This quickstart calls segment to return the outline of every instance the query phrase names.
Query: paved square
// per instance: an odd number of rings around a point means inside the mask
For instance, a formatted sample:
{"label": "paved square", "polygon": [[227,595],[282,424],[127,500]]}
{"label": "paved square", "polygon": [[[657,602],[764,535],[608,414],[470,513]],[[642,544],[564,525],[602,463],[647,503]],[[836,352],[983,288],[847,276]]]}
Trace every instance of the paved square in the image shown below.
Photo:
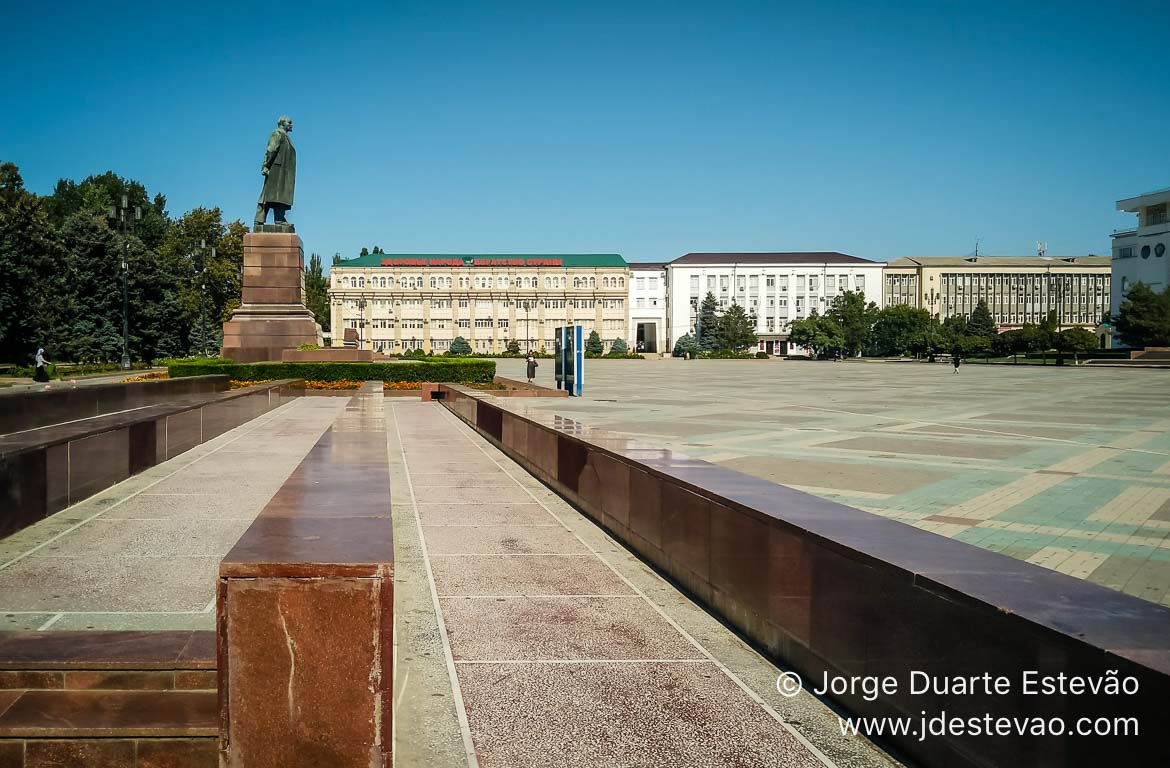
{"label": "paved square", "polygon": [[[554,411],[598,427],[637,436],[711,462],[791,486],[1166,605],[1170,605],[1170,371],[1055,366],[965,365],[956,376],[948,364],[768,361],[589,360],[586,365],[583,399],[525,399],[524,405]],[[523,379],[523,360],[500,360],[497,371],[504,376]],[[539,367],[537,383],[553,386],[553,365]]]}

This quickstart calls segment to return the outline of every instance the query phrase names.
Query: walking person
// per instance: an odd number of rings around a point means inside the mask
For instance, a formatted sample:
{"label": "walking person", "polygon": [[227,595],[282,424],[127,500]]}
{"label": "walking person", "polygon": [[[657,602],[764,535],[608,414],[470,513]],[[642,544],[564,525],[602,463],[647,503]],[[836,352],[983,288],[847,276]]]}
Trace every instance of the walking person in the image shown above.
{"label": "walking person", "polygon": [[50,381],[47,368],[49,362],[45,359],[43,348],[38,348],[35,359],[35,368],[33,380],[40,383],[46,383]]}
{"label": "walking person", "polygon": [[957,374],[959,373],[959,369],[961,362],[961,355],[958,349],[955,349],[952,354],[952,363],[954,367],[954,373]]}
{"label": "walking person", "polygon": [[530,351],[526,360],[527,366],[527,375],[528,383],[533,384],[536,373],[536,369],[538,365],[535,355]]}

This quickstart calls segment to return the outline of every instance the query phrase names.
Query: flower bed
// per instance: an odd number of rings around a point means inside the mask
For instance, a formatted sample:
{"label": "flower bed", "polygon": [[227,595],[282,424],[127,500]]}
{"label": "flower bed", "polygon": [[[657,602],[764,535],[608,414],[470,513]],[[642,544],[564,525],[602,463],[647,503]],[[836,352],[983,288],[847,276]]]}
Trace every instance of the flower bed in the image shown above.
{"label": "flower bed", "polygon": [[274,379],[264,379],[262,380],[230,380],[230,389],[238,389],[271,382]]}
{"label": "flower bed", "polygon": [[380,380],[386,382],[407,382],[411,383],[434,382],[469,384],[474,383],[489,383],[495,378],[495,361],[463,358],[436,358],[423,361],[397,362],[276,362],[241,364],[222,359],[169,361],[168,370],[171,378],[202,375],[225,374],[231,379],[253,381],[287,379],[328,382],[345,380],[354,381]]}
{"label": "flower bed", "polygon": [[169,377],[168,372],[162,371],[164,372],[154,372],[136,376],[128,377],[123,379],[123,383],[138,382],[150,381],[168,379]]}
{"label": "flower bed", "polygon": [[396,382],[388,381],[383,383],[383,390],[406,391],[416,391],[420,390],[420,382]]}
{"label": "flower bed", "polygon": [[313,380],[305,380],[305,389],[334,391],[339,390],[356,390],[361,388],[363,382],[344,379],[331,381]]}

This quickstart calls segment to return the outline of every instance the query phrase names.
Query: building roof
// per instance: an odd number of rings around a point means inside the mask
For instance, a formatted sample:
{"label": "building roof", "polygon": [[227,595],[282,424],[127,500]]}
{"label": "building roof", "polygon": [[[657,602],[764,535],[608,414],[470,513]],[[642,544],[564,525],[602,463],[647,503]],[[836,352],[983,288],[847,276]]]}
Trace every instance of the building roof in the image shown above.
{"label": "building roof", "polygon": [[570,268],[593,267],[627,267],[627,262],[620,254],[431,254],[377,253],[343,260],[331,266],[335,268],[398,266],[426,267],[430,266],[457,267],[562,267]]}
{"label": "building roof", "polygon": [[668,263],[666,262],[629,262],[629,268],[633,271],[660,271],[665,269]]}
{"label": "building roof", "polygon": [[982,256],[978,257],[944,256],[900,257],[886,262],[887,266],[896,267],[1020,267],[1039,269],[1064,266],[1089,267],[1110,267],[1112,257],[1089,255],[1070,257],[1044,256]]}
{"label": "building roof", "polygon": [[670,262],[670,266],[702,265],[769,264],[877,264],[877,262],[837,252],[779,252],[777,253],[689,253]]}

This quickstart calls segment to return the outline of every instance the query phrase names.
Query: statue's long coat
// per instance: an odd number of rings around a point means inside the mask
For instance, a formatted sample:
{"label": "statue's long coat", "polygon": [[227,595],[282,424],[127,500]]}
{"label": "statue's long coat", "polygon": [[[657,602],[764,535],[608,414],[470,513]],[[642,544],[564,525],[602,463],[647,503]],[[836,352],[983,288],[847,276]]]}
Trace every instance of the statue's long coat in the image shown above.
{"label": "statue's long coat", "polygon": [[259,200],[259,204],[281,204],[293,207],[296,167],[296,156],[295,149],[286,131],[278,127],[270,136],[264,163],[264,167],[269,169]]}

